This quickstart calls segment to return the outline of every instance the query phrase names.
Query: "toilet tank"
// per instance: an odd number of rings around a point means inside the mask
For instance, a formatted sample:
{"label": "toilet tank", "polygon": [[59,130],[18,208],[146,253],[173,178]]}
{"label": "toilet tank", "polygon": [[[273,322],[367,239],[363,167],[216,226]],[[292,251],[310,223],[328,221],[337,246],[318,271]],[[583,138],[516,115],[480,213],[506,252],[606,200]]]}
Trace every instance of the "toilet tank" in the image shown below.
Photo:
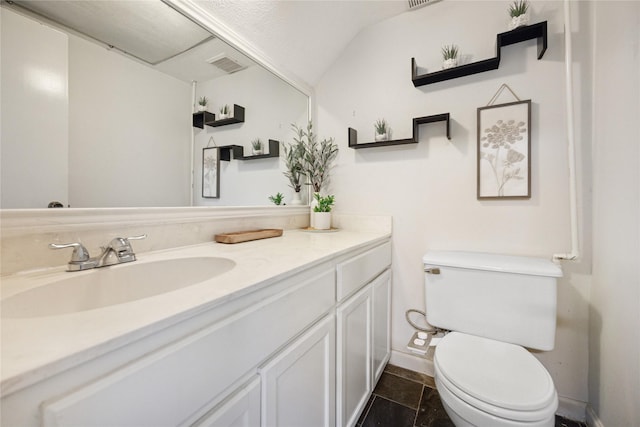
{"label": "toilet tank", "polygon": [[554,346],[556,324],[557,278],[562,276],[561,268],[549,260],[525,257],[470,252],[430,251],[424,255],[426,311],[428,321],[431,325],[448,330],[458,331],[540,350],[552,350]]}

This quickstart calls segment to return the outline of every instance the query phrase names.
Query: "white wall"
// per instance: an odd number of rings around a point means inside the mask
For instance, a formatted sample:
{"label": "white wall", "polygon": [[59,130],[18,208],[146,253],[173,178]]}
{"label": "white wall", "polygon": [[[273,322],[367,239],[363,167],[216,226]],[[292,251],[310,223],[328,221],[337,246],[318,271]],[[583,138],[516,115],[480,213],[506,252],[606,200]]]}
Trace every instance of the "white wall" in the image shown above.
{"label": "white wall", "polygon": [[[396,352],[404,352],[413,329],[404,320],[405,309],[414,308],[425,309],[421,257],[428,249],[461,249],[535,256],[549,259],[554,253],[570,251],[568,176],[564,92],[563,2],[539,1],[532,3],[532,22],[548,20],[549,46],[543,60],[537,60],[535,40],[503,48],[500,69],[418,88],[411,83],[410,60],[414,56],[422,72],[440,70],[440,47],[451,42],[459,45],[464,60],[471,62],[495,56],[496,34],[507,30],[507,1],[450,1],[437,3],[398,16],[366,29],[355,38],[316,86],[319,135],[337,137],[340,153],[328,192],[336,194],[336,211],[392,215],[394,219],[393,247],[392,346]],[[530,200],[480,201],[476,200],[476,108],[485,106],[502,83],[507,83],[522,99],[532,99],[532,196]],[[553,376],[559,394],[569,402],[578,401],[573,417],[582,417],[587,396],[587,323],[588,311],[590,232],[584,225],[589,219],[581,211],[584,260],[563,266],[565,276],[558,285],[558,325],[555,350],[537,355]],[[352,150],[347,147],[347,127],[356,128],[360,142],[373,141],[373,122],[385,117],[393,130],[393,139],[410,138],[412,118],[450,111],[452,119],[452,141],[446,140],[443,122],[420,127],[420,143],[412,146]],[[589,104],[577,95],[578,136],[588,140],[581,117],[589,112]],[[578,94],[583,84],[584,70],[579,56],[576,60]],[[583,197],[590,187],[580,179],[581,206],[588,208],[590,201]],[[579,160],[579,172],[584,173],[589,161]],[[588,150],[581,149],[579,155],[589,158]],[[513,100],[505,95],[498,102]]]}
{"label": "white wall", "polygon": [[594,227],[593,282],[591,296],[589,358],[589,401],[592,408],[590,415],[607,427],[640,425],[640,292],[640,158],[638,122],[640,115],[640,2],[603,2],[593,2],[595,28],[593,40],[595,50],[594,73],[594,170]]}
{"label": "white wall", "polygon": [[69,182],[70,202],[72,207],[188,206],[190,198],[191,85],[166,75],[109,50],[73,35],[69,35],[69,91],[70,95],[69,142]]}
{"label": "white wall", "polygon": [[46,208],[50,201],[58,201],[66,205],[68,201],[67,170],[68,166],[68,122],[69,106],[67,80],[68,76],[68,46],[66,34],[35,22],[2,7],[1,12],[1,47],[2,55],[1,112],[1,208]]}
{"label": "white wall", "polygon": [[285,203],[289,202],[292,192],[283,173],[284,167],[282,159],[272,158],[244,161],[236,160],[220,162],[220,199],[202,198],[202,149],[207,146],[242,145],[245,155],[251,155],[251,141],[259,137],[268,151],[268,140],[272,139],[289,144],[293,142],[292,123],[305,127],[308,117],[308,97],[263,68],[255,65],[242,71],[208,81],[197,83],[196,100],[205,95],[209,101],[207,110],[218,117],[220,106],[237,104],[245,108],[245,123],[214,127],[206,126],[202,129],[194,128],[195,136],[194,163],[194,205],[265,205],[270,203],[268,197],[279,192],[285,195]]}

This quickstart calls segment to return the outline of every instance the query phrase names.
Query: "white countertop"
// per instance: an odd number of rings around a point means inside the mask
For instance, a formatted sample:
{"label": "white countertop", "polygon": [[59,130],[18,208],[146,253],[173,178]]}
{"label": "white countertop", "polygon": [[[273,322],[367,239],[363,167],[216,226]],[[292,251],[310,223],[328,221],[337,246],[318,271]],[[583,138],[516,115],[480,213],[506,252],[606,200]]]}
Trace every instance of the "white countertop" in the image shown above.
{"label": "white countertop", "polygon": [[[68,314],[33,318],[1,318],[1,387],[3,396],[35,383],[149,334],[158,329],[205,309],[234,299],[270,285],[302,270],[337,257],[348,251],[372,245],[390,238],[389,232],[355,232],[342,230],[331,233],[313,233],[296,230],[287,230],[282,237],[229,245],[210,243],[140,254],[137,263],[151,262],[174,258],[211,256],[229,258],[237,264],[234,268],[212,279],[174,291],[122,304]],[[62,267],[2,277],[2,299],[50,281],[53,275],[58,278],[77,273],[69,273]]]}

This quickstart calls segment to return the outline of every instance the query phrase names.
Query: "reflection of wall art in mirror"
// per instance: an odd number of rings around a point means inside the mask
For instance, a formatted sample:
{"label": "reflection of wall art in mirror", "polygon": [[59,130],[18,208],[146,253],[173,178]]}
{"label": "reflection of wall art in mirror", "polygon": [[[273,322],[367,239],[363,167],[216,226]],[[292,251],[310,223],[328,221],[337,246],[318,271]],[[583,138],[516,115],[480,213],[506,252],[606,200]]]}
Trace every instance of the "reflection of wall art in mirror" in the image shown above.
{"label": "reflection of wall art in mirror", "polygon": [[530,110],[531,100],[521,101],[478,108],[477,117],[477,133],[478,137],[477,156],[477,199],[529,199],[531,195],[531,154],[530,133],[531,114]]}
{"label": "reflection of wall art in mirror", "polygon": [[209,147],[203,149],[202,189],[202,198],[219,198],[220,178],[219,166],[220,164],[219,151],[218,147]]}

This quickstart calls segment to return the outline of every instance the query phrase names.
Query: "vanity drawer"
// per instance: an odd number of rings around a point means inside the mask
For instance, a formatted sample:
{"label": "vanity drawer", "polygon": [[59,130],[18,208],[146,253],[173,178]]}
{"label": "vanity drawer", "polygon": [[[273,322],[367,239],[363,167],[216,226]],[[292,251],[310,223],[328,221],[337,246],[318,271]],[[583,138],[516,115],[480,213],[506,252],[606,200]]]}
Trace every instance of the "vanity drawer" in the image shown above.
{"label": "vanity drawer", "polygon": [[44,426],[80,425],[157,426],[178,425],[188,417],[219,399],[223,393],[241,377],[253,369],[333,307],[335,303],[335,281],[333,269],[320,273],[305,281],[269,298],[119,369],[64,396],[46,402],[42,405]]}
{"label": "vanity drawer", "polygon": [[391,265],[391,242],[386,243],[370,250],[347,261],[337,265],[337,289],[336,296],[338,301],[341,301],[358,290],[377,276],[388,267]]}

